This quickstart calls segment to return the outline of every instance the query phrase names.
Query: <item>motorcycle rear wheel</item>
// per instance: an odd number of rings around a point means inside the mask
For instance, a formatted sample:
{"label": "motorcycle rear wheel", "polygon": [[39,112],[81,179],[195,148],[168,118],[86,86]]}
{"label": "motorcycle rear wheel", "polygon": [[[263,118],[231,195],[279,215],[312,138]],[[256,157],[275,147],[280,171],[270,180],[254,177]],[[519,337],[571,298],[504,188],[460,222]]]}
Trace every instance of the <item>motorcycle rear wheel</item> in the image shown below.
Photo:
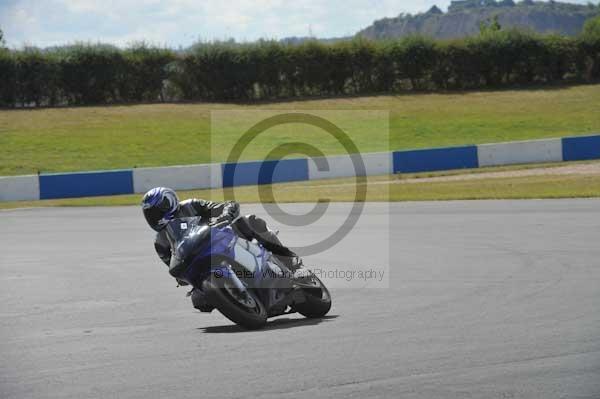
{"label": "motorcycle rear wheel", "polygon": [[308,282],[314,285],[314,288],[302,288],[306,300],[302,303],[294,304],[293,309],[307,318],[320,318],[325,316],[330,310],[332,305],[331,296],[329,291],[319,278],[312,274],[309,278]]}

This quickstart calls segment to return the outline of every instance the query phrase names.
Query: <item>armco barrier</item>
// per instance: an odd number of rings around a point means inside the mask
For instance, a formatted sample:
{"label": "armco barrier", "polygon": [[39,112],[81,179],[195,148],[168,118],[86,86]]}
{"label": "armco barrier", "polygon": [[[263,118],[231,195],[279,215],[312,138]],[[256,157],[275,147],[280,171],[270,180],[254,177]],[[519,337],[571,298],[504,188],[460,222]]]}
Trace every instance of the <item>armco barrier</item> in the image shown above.
{"label": "armco barrier", "polygon": [[596,135],[594,136],[571,137],[562,139],[562,146],[563,160],[567,161],[588,160],[600,158],[600,135]]}
{"label": "armco barrier", "polygon": [[222,173],[220,164],[205,164],[203,165],[197,165],[166,167],[150,168],[138,168],[133,170],[133,189],[135,193],[143,193],[155,187],[163,186],[167,186],[177,190],[204,189],[222,187]]}
{"label": "armco barrier", "polygon": [[477,146],[478,154],[479,167],[534,163],[557,162],[562,161],[562,146],[561,139],[550,139],[548,140],[541,140],[518,142],[502,143],[479,145]]}
{"label": "armco barrier", "polygon": [[277,161],[259,161],[222,164],[222,176],[223,187],[228,187],[244,185],[256,185],[309,180],[307,159],[285,159]]}
{"label": "armco barrier", "polygon": [[460,147],[455,147],[415,150],[393,152],[393,169],[394,173],[411,173],[468,168],[478,168],[478,163],[477,146],[464,146]]}
{"label": "armco barrier", "polygon": [[[309,180],[316,180],[336,178],[351,177],[356,176],[353,160],[357,155],[344,155],[340,156],[334,156],[321,158],[316,161],[312,159],[308,159],[308,168]],[[360,155],[364,163],[366,175],[369,176],[392,174],[393,170],[392,166],[393,162],[391,153],[387,152],[385,153],[369,153]],[[323,170],[319,170],[317,162],[322,163],[326,161],[327,168]]]}
{"label": "armco barrier", "polygon": [[[322,157],[328,166],[320,171],[313,159],[287,159],[276,161],[255,161],[232,164],[209,164],[124,170],[0,177],[0,201],[31,200],[140,193],[157,186],[168,186],[178,190],[214,188],[348,177],[356,176],[355,170],[351,155]],[[381,175],[393,173],[408,173],[482,167],[486,166],[600,159],[600,135],[565,138],[442,148],[361,154],[365,167],[365,175]]]}
{"label": "armco barrier", "polygon": [[38,200],[39,200],[39,180],[38,175],[29,175],[25,176],[14,176],[0,177],[0,201]]}
{"label": "armco barrier", "polygon": [[133,178],[131,170],[119,170],[117,171],[89,172],[58,174],[47,174],[39,176],[39,181],[40,199],[50,199],[95,196],[99,196],[125,194],[129,194],[133,193]]}

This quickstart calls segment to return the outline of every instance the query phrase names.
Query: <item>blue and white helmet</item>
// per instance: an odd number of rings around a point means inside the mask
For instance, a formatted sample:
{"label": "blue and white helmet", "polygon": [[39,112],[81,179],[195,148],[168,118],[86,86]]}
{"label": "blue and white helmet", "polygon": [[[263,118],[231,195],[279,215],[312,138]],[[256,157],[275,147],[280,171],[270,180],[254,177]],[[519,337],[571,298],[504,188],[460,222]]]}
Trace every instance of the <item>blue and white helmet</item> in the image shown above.
{"label": "blue and white helmet", "polygon": [[169,188],[157,187],[147,192],[142,199],[142,207],[144,216],[150,227],[156,231],[161,231],[173,217],[179,206],[179,200],[175,191]]}

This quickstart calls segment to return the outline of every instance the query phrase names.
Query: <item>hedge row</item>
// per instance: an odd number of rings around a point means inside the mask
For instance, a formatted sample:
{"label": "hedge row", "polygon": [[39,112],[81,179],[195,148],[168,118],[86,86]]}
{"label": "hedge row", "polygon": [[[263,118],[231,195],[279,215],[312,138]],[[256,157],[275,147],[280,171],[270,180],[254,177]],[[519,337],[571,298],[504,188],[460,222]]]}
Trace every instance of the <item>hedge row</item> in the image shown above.
{"label": "hedge row", "polygon": [[42,51],[31,47],[20,51],[0,50],[0,106],[37,106],[73,104],[101,104],[121,102],[134,102],[155,101],[161,98],[163,91],[163,82],[168,78],[166,66],[175,60],[175,54],[168,50],[154,48],[143,45],[121,50],[111,46],[99,45],[77,45]]}
{"label": "hedge row", "polygon": [[33,106],[191,100],[218,101],[246,101],[313,96],[350,95],[374,93],[393,93],[411,90],[433,90],[474,89],[553,82],[568,80],[591,81],[600,79],[600,36],[583,36],[574,38],[559,36],[541,36],[514,30],[487,33],[468,39],[444,42],[415,37],[392,41],[377,41],[357,40],[328,44],[312,41],[297,45],[288,45],[272,41],[263,41],[251,44],[221,43],[200,44],[183,53],[141,45],[123,50],[104,45],[78,45],[49,50],[28,49],[20,50],[0,50],[0,106]]}

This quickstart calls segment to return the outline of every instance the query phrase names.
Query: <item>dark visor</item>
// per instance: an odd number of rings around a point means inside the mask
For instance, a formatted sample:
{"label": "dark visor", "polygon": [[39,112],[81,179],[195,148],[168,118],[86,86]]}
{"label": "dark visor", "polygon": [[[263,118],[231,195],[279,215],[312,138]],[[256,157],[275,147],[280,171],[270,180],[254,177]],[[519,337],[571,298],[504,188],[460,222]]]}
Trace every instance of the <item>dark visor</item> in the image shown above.
{"label": "dark visor", "polygon": [[164,198],[162,202],[156,206],[149,208],[143,210],[144,216],[146,220],[150,227],[157,231],[161,230],[160,229],[158,223],[165,215],[170,209],[170,203],[168,199]]}

